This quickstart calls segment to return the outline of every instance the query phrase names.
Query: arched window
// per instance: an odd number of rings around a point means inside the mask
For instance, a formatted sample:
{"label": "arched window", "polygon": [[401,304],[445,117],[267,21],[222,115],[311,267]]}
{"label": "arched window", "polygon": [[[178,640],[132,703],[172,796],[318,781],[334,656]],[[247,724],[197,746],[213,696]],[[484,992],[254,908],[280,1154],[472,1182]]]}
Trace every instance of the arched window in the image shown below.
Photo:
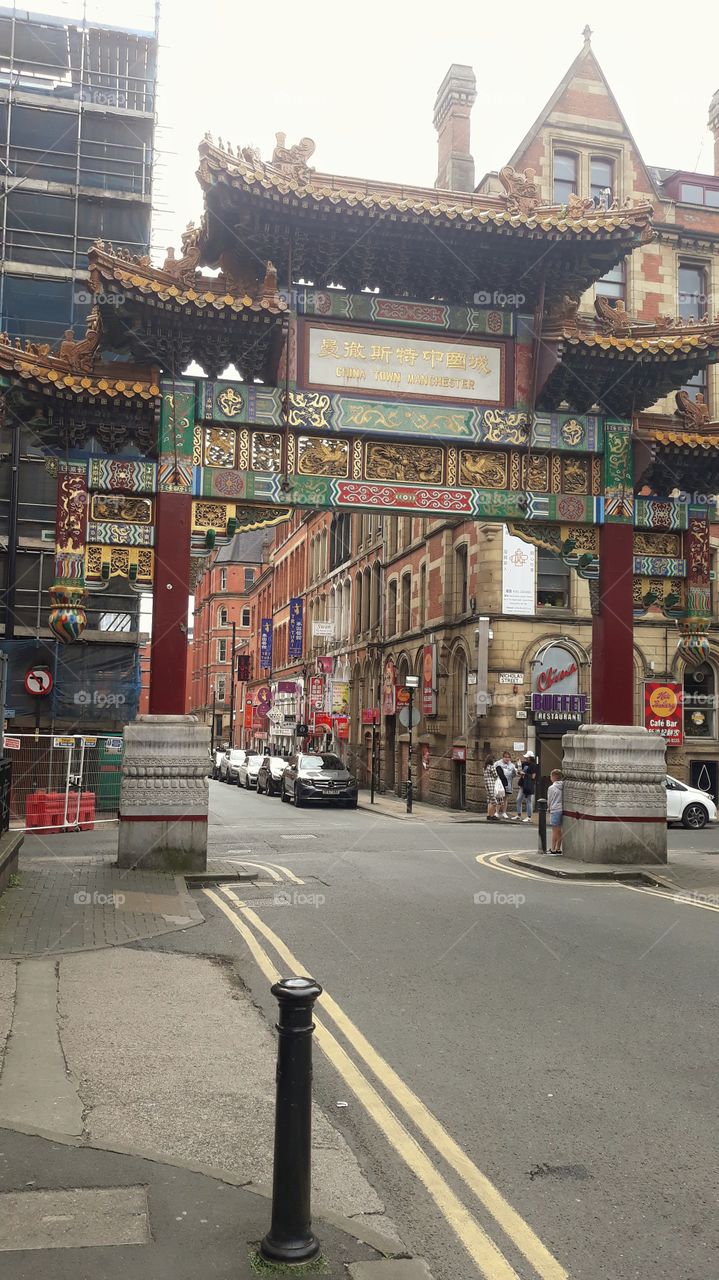
{"label": "arched window", "polygon": [[395,634],[397,630],[397,580],[395,577],[389,584],[388,594],[387,615],[387,635],[391,636]]}
{"label": "arched window", "polygon": [[365,632],[369,630],[370,624],[370,607],[371,585],[371,572],[368,566],[363,570],[363,587],[362,610],[362,631]]}
{"label": "arched window", "polygon": [[228,613],[227,608],[223,606],[218,611],[218,626],[225,627],[228,623]]}
{"label": "arched window", "polygon": [[687,738],[700,739],[716,739],[716,679],[713,667],[708,663],[704,663],[699,667],[685,670],[683,682],[684,694],[684,733]]}
{"label": "arched window", "polygon": [[370,624],[371,628],[375,628],[380,622],[381,610],[381,569],[379,560],[375,562],[372,568],[371,581],[371,589],[372,593],[370,615]]}
{"label": "arched window", "polygon": [[426,625],[427,617],[427,567],[426,562],[423,562],[420,568],[419,599],[419,624],[421,628]]}
{"label": "arched window", "polygon": [[401,614],[400,629],[402,633],[408,632],[411,628],[411,572],[407,572],[403,574],[401,581]]}
{"label": "arched window", "polygon": [[459,647],[455,651],[452,661],[452,696],[451,700],[454,736],[462,736],[466,734],[468,727],[468,668],[466,655],[463,648]]}
{"label": "arched window", "polygon": [[363,581],[361,572],[356,574],[355,581],[355,632],[359,635],[362,629],[362,583]]}

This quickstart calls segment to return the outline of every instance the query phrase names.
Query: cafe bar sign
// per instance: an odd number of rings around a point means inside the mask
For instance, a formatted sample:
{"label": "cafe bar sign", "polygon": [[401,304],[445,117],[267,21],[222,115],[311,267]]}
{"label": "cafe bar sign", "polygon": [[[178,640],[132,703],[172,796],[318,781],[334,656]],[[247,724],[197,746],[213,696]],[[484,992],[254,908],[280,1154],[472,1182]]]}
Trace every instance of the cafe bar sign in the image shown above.
{"label": "cafe bar sign", "polygon": [[549,646],[540,653],[532,664],[532,682],[531,709],[537,722],[580,722],[587,713],[588,697],[579,693],[579,675],[577,663],[571,651],[558,644]]}
{"label": "cafe bar sign", "polygon": [[379,396],[476,402],[499,405],[504,403],[505,349],[502,342],[479,343],[430,335],[417,337],[385,330],[339,329],[306,321],[303,326],[301,346],[304,385],[309,389],[342,390]]}

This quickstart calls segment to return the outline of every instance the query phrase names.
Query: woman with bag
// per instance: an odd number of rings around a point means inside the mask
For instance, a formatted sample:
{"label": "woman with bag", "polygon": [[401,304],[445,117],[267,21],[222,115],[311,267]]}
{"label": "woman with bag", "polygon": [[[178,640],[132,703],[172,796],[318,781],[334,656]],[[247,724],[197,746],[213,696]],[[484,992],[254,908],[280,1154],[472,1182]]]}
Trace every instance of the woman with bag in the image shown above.
{"label": "woman with bag", "polygon": [[521,762],[521,770],[516,805],[516,816],[512,820],[517,821],[521,820],[523,800],[526,807],[526,816],[522,821],[526,823],[531,821],[537,774],[537,765],[534,753],[529,750],[524,756]]}
{"label": "woman with bag", "polygon": [[486,791],[487,813],[487,821],[492,822],[496,821],[497,803],[497,786],[498,782],[502,791],[502,796],[504,796],[504,789],[499,781],[492,754],[488,753],[485,757],[484,764],[484,776]]}

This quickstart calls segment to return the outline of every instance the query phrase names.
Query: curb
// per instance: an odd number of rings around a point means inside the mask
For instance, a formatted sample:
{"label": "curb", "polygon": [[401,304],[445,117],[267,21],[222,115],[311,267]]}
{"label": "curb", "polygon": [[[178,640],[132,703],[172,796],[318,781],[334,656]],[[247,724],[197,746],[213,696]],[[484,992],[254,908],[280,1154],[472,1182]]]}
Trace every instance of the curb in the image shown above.
{"label": "curb", "polygon": [[[42,1129],[17,1125],[7,1125],[0,1117],[0,1134],[4,1131],[36,1137],[68,1147],[127,1156],[170,1167],[183,1169],[247,1191],[271,1201],[272,1193],[271,1188],[263,1184],[259,1184],[237,1173],[192,1161],[164,1156],[156,1152],[117,1144],[108,1146],[86,1141],[81,1138]],[[371,1227],[366,1227],[359,1221],[313,1204],[312,1220],[321,1219],[343,1231],[357,1241],[367,1245],[387,1259],[407,1259],[412,1257],[402,1243],[385,1236]]]}
{"label": "curb", "polygon": [[508,854],[508,861],[515,865],[527,868],[555,878],[578,880],[609,881],[607,882],[634,880],[655,887],[667,888],[676,891],[680,887],[670,880],[644,868],[633,868],[629,865],[617,864],[607,864],[606,869],[600,869],[594,864],[586,864],[593,869],[583,870],[579,868],[563,866],[556,858],[544,862],[545,855],[536,855]]}

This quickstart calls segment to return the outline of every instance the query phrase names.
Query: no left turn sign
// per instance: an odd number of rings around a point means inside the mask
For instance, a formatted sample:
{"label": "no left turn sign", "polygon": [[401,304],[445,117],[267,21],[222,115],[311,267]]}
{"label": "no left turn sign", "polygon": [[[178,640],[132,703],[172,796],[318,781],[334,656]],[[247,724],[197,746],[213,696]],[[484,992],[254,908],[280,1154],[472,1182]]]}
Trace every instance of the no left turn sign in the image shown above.
{"label": "no left turn sign", "polygon": [[26,692],[31,695],[40,696],[47,695],[51,690],[53,686],[53,678],[49,667],[43,666],[34,666],[29,669],[25,675],[24,684]]}

